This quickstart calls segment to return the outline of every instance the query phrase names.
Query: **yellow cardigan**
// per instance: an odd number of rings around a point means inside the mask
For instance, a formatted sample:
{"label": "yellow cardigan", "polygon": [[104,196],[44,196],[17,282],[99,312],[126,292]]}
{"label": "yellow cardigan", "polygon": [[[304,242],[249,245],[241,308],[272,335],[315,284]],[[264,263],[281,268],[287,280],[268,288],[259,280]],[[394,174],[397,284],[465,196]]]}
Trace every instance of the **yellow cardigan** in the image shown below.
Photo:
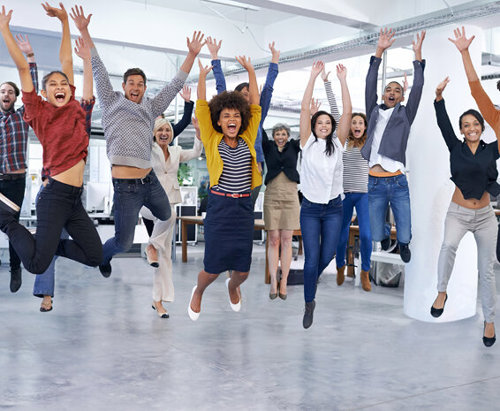
{"label": "yellow cardigan", "polygon": [[[199,123],[201,139],[205,148],[205,152],[211,187],[217,185],[223,170],[223,162],[218,150],[218,146],[224,136],[213,128],[210,111],[207,101],[203,100],[197,100],[196,104],[195,113]],[[258,168],[254,146],[261,118],[261,107],[258,105],[250,105],[251,117],[247,129],[239,136],[244,140],[248,147],[252,158],[252,178],[251,187],[252,189],[262,184],[262,178]]]}

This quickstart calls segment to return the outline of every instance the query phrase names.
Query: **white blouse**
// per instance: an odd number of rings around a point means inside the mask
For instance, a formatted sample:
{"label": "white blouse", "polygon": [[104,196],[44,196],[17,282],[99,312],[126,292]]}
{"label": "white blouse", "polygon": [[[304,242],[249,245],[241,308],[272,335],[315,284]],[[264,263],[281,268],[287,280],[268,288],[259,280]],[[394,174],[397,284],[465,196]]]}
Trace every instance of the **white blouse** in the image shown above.
{"label": "white blouse", "polygon": [[318,138],[316,142],[313,134],[311,135],[302,149],[302,159],[300,175],[300,186],[302,194],[310,201],[315,203],[326,204],[331,200],[343,194],[343,167],[342,154],[344,149],[336,135],[334,133],[333,140],[335,151],[330,157],[325,154],[326,140]]}

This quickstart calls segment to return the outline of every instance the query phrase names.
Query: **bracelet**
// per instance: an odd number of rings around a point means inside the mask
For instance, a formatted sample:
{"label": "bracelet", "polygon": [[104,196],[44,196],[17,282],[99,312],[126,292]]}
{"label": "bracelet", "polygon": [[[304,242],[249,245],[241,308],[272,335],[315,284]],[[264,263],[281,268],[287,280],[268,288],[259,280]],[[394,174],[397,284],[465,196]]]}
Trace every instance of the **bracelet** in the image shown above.
{"label": "bracelet", "polygon": [[28,53],[26,56],[27,58],[34,57],[34,52],[30,52],[32,53]]}

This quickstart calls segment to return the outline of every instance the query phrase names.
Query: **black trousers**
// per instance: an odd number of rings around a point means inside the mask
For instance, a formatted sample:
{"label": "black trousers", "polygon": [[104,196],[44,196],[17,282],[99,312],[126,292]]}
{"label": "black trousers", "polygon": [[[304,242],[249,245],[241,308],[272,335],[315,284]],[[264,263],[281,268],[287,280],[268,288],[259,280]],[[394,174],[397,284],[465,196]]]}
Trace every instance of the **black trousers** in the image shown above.
{"label": "black trousers", "polygon": [[[12,180],[0,180],[0,192],[4,194],[8,198],[20,207],[22,206],[23,201],[25,192],[26,182],[26,176],[24,172],[23,174],[19,174],[19,178]],[[21,261],[10,241],[9,242],[10,269],[16,269],[20,267]],[[19,221],[19,213],[15,215],[16,221]]]}
{"label": "black trousers", "polygon": [[[23,226],[16,221],[12,220],[5,225],[5,231],[26,269],[35,274],[41,274],[47,269],[54,255],[66,257],[86,265],[93,266],[99,265],[102,260],[102,243],[94,225],[83,207],[81,200],[82,187],[74,187],[49,178],[49,182],[41,193],[36,207],[37,213],[37,230],[34,236]],[[61,233],[64,227],[72,239],[61,239]]]}

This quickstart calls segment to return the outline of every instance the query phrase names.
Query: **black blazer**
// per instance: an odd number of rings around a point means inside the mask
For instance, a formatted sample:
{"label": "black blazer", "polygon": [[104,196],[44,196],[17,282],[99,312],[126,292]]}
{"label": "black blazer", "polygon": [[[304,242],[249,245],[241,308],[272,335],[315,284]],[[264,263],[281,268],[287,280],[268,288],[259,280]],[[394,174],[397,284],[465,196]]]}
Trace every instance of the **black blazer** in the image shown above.
{"label": "black blazer", "polygon": [[268,170],[265,179],[265,183],[266,185],[272,180],[281,172],[283,171],[288,178],[292,181],[299,183],[299,174],[297,170],[297,164],[298,154],[300,151],[300,140],[296,139],[289,140],[282,151],[280,152],[274,141],[270,139],[264,129],[263,131],[262,146]]}

